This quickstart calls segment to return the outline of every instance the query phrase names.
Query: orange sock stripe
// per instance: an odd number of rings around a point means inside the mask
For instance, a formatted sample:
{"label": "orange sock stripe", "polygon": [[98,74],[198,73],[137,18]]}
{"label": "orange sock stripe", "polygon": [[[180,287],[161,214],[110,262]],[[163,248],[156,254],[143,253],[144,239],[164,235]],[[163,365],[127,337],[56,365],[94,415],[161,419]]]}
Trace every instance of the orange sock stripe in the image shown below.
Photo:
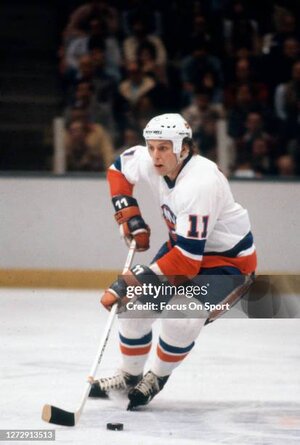
{"label": "orange sock stripe", "polygon": [[116,170],[108,169],[107,174],[107,179],[109,184],[111,196],[115,196],[120,194],[133,196],[132,195],[133,191],[133,185],[129,183],[125,177],[121,172]]}
{"label": "orange sock stripe", "polygon": [[122,354],[127,355],[133,356],[142,355],[148,354],[151,348],[151,344],[147,346],[141,347],[135,347],[131,348],[127,347],[122,344],[120,344],[120,349],[122,353]]}
{"label": "orange sock stripe", "polygon": [[157,354],[159,358],[163,361],[168,362],[178,362],[184,359],[188,354],[188,353],[183,354],[179,355],[173,355],[165,353],[158,345],[157,347]]}

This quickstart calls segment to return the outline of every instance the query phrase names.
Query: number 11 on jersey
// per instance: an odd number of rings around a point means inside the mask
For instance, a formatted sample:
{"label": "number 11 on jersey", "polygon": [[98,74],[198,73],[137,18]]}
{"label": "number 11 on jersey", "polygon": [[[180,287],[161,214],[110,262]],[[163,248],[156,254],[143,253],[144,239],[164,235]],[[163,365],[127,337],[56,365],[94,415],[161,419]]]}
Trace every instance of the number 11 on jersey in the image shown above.
{"label": "number 11 on jersey", "polygon": [[[197,230],[199,226],[198,221],[198,215],[189,215],[190,228],[189,229],[187,235],[188,237],[199,238],[199,231]],[[207,236],[207,229],[209,216],[207,215],[202,217],[202,227],[203,227],[200,238],[206,238]]]}

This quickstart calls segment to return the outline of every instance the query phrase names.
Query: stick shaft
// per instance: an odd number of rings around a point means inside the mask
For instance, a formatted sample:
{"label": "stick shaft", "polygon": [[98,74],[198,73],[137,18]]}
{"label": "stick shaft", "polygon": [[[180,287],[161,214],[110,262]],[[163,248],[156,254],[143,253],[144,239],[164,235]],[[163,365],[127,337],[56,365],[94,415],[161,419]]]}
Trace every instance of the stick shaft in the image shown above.
{"label": "stick shaft", "polygon": [[[89,376],[94,377],[97,371],[99,365],[102,359],[105,349],[116,314],[117,310],[117,304],[115,304],[111,310],[100,342],[95,359],[90,371]],[[88,397],[91,387],[91,383],[87,382],[87,383],[84,389],[78,410],[76,413],[77,422],[82,411]],[[135,240],[132,240],[129,249],[126,261],[123,270],[122,274],[126,272],[130,267],[132,263],[135,252],[136,244]]]}

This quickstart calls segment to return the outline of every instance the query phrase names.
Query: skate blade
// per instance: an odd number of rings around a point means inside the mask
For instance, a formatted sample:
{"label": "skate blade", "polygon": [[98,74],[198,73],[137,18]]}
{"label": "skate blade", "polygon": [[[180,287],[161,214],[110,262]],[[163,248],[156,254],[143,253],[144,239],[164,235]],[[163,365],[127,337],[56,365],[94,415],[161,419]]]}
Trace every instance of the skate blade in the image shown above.
{"label": "skate blade", "polygon": [[91,389],[89,394],[89,398],[100,398],[105,399],[109,398],[109,397],[107,392],[102,390],[98,384],[94,383],[93,385],[92,383]]}
{"label": "skate blade", "polygon": [[127,411],[131,411],[135,410],[136,405],[135,405],[130,402],[129,402],[127,407]]}

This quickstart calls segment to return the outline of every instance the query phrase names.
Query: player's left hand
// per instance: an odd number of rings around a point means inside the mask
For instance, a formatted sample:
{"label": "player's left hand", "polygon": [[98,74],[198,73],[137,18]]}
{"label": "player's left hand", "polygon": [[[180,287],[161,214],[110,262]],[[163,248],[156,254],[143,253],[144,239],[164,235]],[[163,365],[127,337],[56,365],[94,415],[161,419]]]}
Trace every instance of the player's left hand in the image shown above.
{"label": "player's left hand", "polygon": [[102,305],[108,310],[110,311],[114,304],[118,304],[118,313],[124,311],[124,307],[128,299],[126,295],[127,284],[121,276],[116,281],[112,283],[108,289],[106,289],[100,300]]}
{"label": "player's left hand", "polygon": [[110,311],[113,305],[119,302],[119,298],[117,297],[112,293],[111,293],[110,289],[106,289],[104,293],[101,298],[101,303],[105,308],[106,309]]}

